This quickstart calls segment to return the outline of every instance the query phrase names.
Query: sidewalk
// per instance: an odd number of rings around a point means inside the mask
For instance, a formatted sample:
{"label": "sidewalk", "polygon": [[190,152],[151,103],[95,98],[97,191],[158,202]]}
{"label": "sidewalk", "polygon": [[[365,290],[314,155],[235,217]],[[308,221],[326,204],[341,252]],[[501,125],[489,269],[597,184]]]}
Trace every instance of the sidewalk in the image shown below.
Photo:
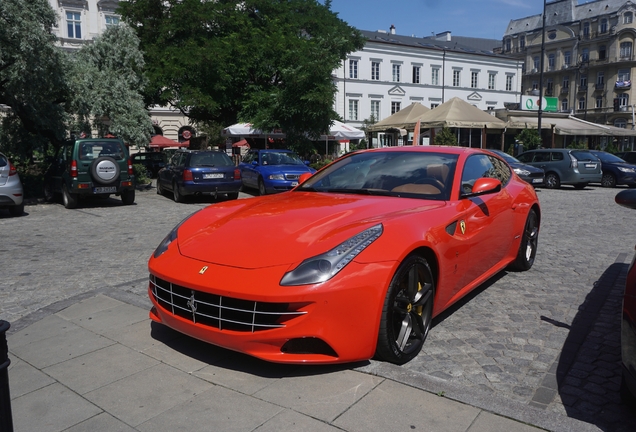
{"label": "sidewalk", "polygon": [[484,399],[453,388],[441,380],[419,376],[393,365],[371,361],[356,365],[334,366],[295,366],[272,364],[215,347],[183,336],[148,319],[149,302],[140,298],[125,298],[112,289],[86,294],[50,307],[17,322],[7,335],[11,362],[9,373],[14,428],[16,432],[95,431],[339,431],[508,431],[522,432],[540,430],[529,424],[550,430],[599,430],[589,424],[491,397]]}

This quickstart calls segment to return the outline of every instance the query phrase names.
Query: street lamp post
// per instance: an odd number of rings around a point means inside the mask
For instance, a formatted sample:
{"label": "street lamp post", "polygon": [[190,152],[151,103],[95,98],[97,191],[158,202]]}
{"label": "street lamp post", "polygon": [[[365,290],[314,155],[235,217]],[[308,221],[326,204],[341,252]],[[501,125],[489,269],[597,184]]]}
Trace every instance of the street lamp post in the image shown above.
{"label": "street lamp post", "polygon": [[538,132],[542,143],[542,133],[541,135],[542,119],[543,87],[544,62],[545,44],[545,34],[546,12],[546,0],[544,0],[543,8],[542,25],[542,35],[540,65],[539,97],[538,118]]}

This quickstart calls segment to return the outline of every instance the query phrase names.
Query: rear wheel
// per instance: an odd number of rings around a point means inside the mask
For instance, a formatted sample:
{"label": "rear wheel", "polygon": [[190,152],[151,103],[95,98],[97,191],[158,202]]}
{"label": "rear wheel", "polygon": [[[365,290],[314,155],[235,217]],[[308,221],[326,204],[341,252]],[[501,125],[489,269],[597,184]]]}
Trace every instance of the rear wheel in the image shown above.
{"label": "rear wheel", "polygon": [[135,190],[123,190],[121,194],[121,198],[124,205],[131,205],[134,203],[135,199]]}
{"label": "rear wheel", "polygon": [[70,193],[66,185],[65,184],[62,188],[62,190],[63,204],[66,209],[73,209],[77,207],[78,203],[78,195],[73,193]]}
{"label": "rear wheel", "polygon": [[183,196],[180,192],[178,184],[175,181],[173,184],[173,195],[174,201],[178,203],[182,203],[183,201]]}
{"label": "rear wheel", "polygon": [[15,217],[17,216],[21,216],[24,212],[24,203],[21,204],[16,206],[13,206],[9,207],[9,209],[10,215]]}
{"label": "rear wheel", "polygon": [[426,260],[419,256],[411,255],[399,266],[388,288],[383,308],[376,350],[376,357],[395,364],[403,364],[411,360],[420,352],[431,326],[435,289],[433,276],[430,268]]}
{"label": "rear wheel", "polygon": [[601,184],[602,187],[605,187],[612,188],[616,186],[616,179],[614,175],[610,173],[604,173],[602,177]]}
{"label": "rear wheel", "polygon": [[233,193],[228,193],[227,195],[228,199],[233,200],[237,199],[239,195],[239,193],[237,192]]}
{"label": "rear wheel", "polygon": [[546,187],[547,188],[552,189],[556,189],[560,187],[560,180],[557,174],[553,173],[547,173],[545,177],[544,183]]}
{"label": "rear wheel", "polygon": [[538,215],[535,210],[530,210],[527,219],[516,259],[510,266],[513,270],[524,271],[529,270],[532,266],[534,262],[537,250],[538,243],[539,223]]}

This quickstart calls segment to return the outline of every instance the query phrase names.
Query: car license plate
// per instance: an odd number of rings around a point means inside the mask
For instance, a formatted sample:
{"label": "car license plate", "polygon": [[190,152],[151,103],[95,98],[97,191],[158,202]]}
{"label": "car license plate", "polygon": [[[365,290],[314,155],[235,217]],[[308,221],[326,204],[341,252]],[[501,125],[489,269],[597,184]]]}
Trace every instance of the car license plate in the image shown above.
{"label": "car license plate", "polygon": [[539,178],[534,178],[536,179],[532,179],[532,183],[542,183],[543,181],[543,179]]}
{"label": "car license plate", "polygon": [[586,168],[595,169],[597,165],[598,164],[592,163],[589,163],[585,164],[585,166]]}
{"label": "car license plate", "polygon": [[204,172],[203,177],[203,179],[217,179],[225,177],[223,173],[209,173],[205,174]]}
{"label": "car license plate", "polygon": [[96,187],[94,188],[94,192],[95,194],[108,193],[116,193],[117,191],[117,187],[111,186],[113,187]]}

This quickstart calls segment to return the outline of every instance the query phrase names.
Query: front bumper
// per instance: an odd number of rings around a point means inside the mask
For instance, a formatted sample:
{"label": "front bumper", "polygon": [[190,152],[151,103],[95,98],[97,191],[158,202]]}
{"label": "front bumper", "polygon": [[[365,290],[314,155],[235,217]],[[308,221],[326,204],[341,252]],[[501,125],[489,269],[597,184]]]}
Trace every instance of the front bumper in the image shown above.
{"label": "front bumper", "polygon": [[150,318],[182,333],[215,345],[273,362],[286,363],[343,363],[369,359],[374,355],[381,313],[386,290],[396,263],[391,262],[362,265],[354,262],[333,279],[322,284],[291,287],[278,285],[288,266],[254,270],[225,267],[182,257],[162,257],[150,260],[149,296],[154,306],[150,314]]}

